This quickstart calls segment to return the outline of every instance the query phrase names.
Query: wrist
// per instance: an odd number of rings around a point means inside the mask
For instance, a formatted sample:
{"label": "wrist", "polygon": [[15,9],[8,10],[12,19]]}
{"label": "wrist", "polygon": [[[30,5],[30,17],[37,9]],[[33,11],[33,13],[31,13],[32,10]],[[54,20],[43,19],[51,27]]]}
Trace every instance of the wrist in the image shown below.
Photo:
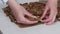
{"label": "wrist", "polygon": [[52,9],[57,9],[58,0],[48,0],[49,7]]}

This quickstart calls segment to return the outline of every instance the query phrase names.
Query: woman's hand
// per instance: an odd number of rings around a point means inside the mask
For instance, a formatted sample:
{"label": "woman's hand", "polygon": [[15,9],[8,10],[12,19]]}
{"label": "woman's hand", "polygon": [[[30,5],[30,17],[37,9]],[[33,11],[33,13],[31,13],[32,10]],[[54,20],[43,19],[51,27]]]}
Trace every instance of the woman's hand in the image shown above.
{"label": "woman's hand", "polygon": [[[18,8],[21,10],[13,10],[14,16],[15,16],[18,23],[29,24],[33,24],[38,22],[36,21],[31,21],[24,17],[26,15],[33,18],[37,18],[30,13],[24,9],[25,8],[21,6],[21,7]],[[15,11],[17,12],[14,12]]]}
{"label": "woman's hand", "polygon": [[[48,0],[48,3],[47,3],[43,14],[41,18],[42,20],[44,17],[48,17],[45,19],[41,21],[44,22],[46,24],[50,24],[54,23],[54,22],[56,18],[57,12],[57,0]],[[49,16],[46,16],[48,10],[50,10],[50,12]]]}
{"label": "woman's hand", "polygon": [[16,19],[18,23],[29,24],[33,24],[39,22],[37,21],[31,21],[24,17],[26,15],[33,18],[36,18],[36,16],[34,16],[26,10],[25,9],[25,8],[21,6],[14,0],[9,0],[8,3],[8,4],[12,10],[13,13],[16,18]]}

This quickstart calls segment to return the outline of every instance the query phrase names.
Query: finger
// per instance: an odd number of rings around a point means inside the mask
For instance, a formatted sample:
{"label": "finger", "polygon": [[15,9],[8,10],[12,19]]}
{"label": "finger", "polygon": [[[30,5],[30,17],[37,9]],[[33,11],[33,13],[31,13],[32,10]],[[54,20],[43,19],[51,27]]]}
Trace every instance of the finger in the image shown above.
{"label": "finger", "polygon": [[53,24],[56,18],[55,16],[50,22],[49,22],[45,24],[49,25]]}
{"label": "finger", "polygon": [[18,21],[24,24],[34,24],[38,22],[39,21],[31,21],[24,17],[20,17],[23,18]]}
{"label": "finger", "polygon": [[50,25],[48,24],[53,24],[56,18],[57,13],[55,13],[55,15],[51,21],[46,24]]}
{"label": "finger", "polygon": [[45,16],[46,20],[48,17],[49,16]]}
{"label": "finger", "polygon": [[52,20],[55,15],[53,14],[49,14],[51,15],[47,18],[41,21],[44,22],[48,22]]}
{"label": "finger", "polygon": [[[48,16],[43,17],[46,19],[48,19]],[[41,23],[42,22],[45,21],[40,19]]]}
{"label": "finger", "polygon": [[51,21],[52,19],[53,18],[48,18],[43,20],[40,22],[45,22],[43,23]]}
{"label": "finger", "polygon": [[48,5],[46,5],[45,9],[41,17],[42,20],[46,15],[46,14],[49,9]]}
{"label": "finger", "polygon": [[53,16],[52,15],[54,14],[50,14],[49,17],[41,21],[44,22],[48,22],[52,20]]}
{"label": "finger", "polygon": [[49,19],[48,17],[45,21],[44,19],[44,22],[48,22],[52,20],[55,15],[55,12],[54,11],[50,11]]}
{"label": "finger", "polygon": [[50,13],[49,18],[46,19],[41,22],[48,22],[52,20],[55,15],[55,12],[54,11],[50,11]]}
{"label": "finger", "polygon": [[39,21],[31,21],[25,18],[24,17],[23,23],[26,24],[34,24],[38,22]]}
{"label": "finger", "polygon": [[45,24],[49,25],[52,24],[53,24],[56,18],[57,13],[55,13],[55,14],[52,19],[52,20]]}
{"label": "finger", "polygon": [[17,20],[18,23],[27,24],[34,24],[38,22],[39,21],[30,21],[26,19],[24,20]]}
{"label": "finger", "polygon": [[37,18],[37,17],[28,12],[26,12],[25,15],[26,15],[33,18]]}

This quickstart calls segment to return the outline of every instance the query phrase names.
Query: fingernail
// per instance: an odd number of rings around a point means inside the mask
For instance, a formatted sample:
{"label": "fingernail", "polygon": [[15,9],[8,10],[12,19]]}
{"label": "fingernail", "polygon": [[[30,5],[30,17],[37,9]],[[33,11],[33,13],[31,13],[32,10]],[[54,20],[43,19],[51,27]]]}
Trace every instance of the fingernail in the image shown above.
{"label": "fingernail", "polygon": [[36,18],[38,17],[34,16],[32,17]]}

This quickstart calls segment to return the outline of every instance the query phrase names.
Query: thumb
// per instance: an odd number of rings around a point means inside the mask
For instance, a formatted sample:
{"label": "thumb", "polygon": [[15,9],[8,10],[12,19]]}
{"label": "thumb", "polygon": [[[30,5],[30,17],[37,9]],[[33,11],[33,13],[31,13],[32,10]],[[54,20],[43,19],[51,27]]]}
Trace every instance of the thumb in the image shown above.
{"label": "thumb", "polygon": [[46,15],[47,11],[49,10],[49,6],[47,4],[41,17],[42,20]]}
{"label": "thumb", "polygon": [[28,12],[26,12],[25,15],[26,15],[33,18],[37,18],[37,17]]}

